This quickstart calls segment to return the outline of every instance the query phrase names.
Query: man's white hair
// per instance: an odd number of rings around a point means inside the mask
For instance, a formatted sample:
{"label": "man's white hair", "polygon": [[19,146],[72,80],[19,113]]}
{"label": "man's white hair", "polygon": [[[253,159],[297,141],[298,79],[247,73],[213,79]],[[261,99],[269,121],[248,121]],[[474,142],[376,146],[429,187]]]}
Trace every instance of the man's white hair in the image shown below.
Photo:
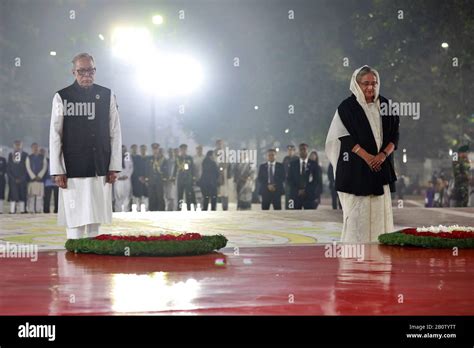
{"label": "man's white hair", "polygon": [[93,56],[87,53],[83,52],[84,53],[80,53],[73,57],[72,61],[73,67],[74,68],[76,64],[77,61],[84,58],[90,59],[95,64]]}

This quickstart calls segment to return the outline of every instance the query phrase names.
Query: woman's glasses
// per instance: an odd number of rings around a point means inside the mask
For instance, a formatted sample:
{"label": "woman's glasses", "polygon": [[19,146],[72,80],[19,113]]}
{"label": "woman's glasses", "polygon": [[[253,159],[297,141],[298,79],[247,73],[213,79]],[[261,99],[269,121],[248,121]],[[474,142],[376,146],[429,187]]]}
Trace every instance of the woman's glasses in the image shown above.
{"label": "woman's glasses", "polygon": [[378,85],[378,82],[371,82],[365,81],[367,82],[361,82],[360,85],[364,87],[366,87],[370,86],[374,87]]}

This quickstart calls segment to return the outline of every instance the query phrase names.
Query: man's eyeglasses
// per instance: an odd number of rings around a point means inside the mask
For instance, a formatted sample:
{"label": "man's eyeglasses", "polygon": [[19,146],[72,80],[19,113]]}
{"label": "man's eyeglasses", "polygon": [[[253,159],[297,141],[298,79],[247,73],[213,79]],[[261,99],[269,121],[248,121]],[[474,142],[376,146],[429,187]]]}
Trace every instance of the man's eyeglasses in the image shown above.
{"label": "man's eyeglasses", "polygon": [[81,76],[87,76],[85,75],[91,76],[95,75],[96,69],[97,68],[94,68],[90,69],[79,69],[75,71]]}

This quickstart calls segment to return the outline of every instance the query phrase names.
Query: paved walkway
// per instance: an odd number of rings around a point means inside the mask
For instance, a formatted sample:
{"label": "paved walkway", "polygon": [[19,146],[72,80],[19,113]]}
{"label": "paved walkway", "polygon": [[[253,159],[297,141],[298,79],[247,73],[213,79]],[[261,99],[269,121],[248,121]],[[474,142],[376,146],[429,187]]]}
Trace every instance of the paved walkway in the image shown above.
{"label": "paved walkway", "polygon": [[[228,238],[230,247],[249,247],[291,245],[308,245],[332,242],[339,239],[342,226],[342,212],[323,207],[314,211],[267,211],[255,210],[249,211],[181,212],[114,213],[113,224],[104,226],[100,229],[104,233],[148,231],[179,232],[198,232],[202,234],[223,234]],[[18,215],[2,214],[0,218],[0,243],[7,242],[25,244],[36,243],[40,250],[63,250],[66,238],[64,228],[56,225],[56,214],[22,214]],[[411,226],[434,225],[445,224],[474,225],[474,208],[466,208],[432,209],[411,207],[399,209],[394,208],[394,217],[396,229]]]}

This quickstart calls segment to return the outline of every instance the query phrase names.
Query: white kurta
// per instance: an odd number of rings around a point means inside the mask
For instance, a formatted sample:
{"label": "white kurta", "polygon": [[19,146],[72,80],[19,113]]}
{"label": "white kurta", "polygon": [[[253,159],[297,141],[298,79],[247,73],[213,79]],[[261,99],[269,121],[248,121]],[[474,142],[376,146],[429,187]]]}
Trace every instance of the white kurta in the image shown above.
{"label": "white kurta", "polygon": [[[228,163],[222,163],[222,171],[220,171],[220,176],[221,174],[223,179],[222,181],[222,185],[218,185],[218,196],[221,197],[228,197],[229,195],[231,190],[230,186],[230,182],[227,176],[228,174]],[[219,164],[218,162],[218,166],[219,168]]]}
{"label": "white kurta", "polygon": [[[133,161],[128,155],[124,160],[124,167],[117,180],[114,185],[115,211],[129,211],[129,205],[131,197],[132,192],[131,177],[133,173]],[[118,179],[123,178],[122,181]]]}
{"label": "white kurta", "polygon": [[202,173],[202,163],[205,157],[204,155],[200,156],[196,155],[193,159],[194,171],[194,176],[197,182],[201,177]]}
{"label": "white kurta", "polygon": [[[111,223],[112,217],[112,188],[111,184],[106,183],[106,176],[99,177],[77,178],[68,178],[66,189],[59,188],[58,224],[71,228],[92,224]],[[63,104],[60,96],[57,92],[53,99],[50,132],[50,171],[51,175],[67,174],[65,168],[64,157],[62,151],[63,117]],[[111,92],[109,121],[110,129],[111,155],[109,170],[120,172],[122,169],[122,145],[120,121],[116,101],[115,95]]]}
{"label": "white kurta", "polygon": [[[33,212],[31,208],[31,200],[32,196],[36,196],[43,197],[44,195],[44,183],[42,182],[33,181],[28,183],[27,190],[27,194],[29,199],[30,207],[29,212]],[[27,156],[25,164],[27,172],[31,180],[35,179],[37,176],[42,179],[46,173],[47,169],[47,162],[46,158],[43,158],[42,168],[38,174],[38,175],[35,175],[31,168],[30,158]],[[34,200],[33,203],[34,205]]]}
{"label": "white kurta", "polygon": [[[392,232],[394,230],[391,197],[389,185],[384,185],[384,194],[379,196],[374,195],[368,196],[358,196],[351,194],[338,191],[339,198],[343,209],[343,228],[341,238],[341,242],[354,243],[358,243],[377,242],[380,234]],[[356,81],[356,76],[360,69],[357,69],[352,76],[350,88],[351,92],[356,96],[357,100],[364,110],[369,122],[379,152],[383,142],[383,134],[379,107],[379,103],[366,103],[363,93]],[[340,150],[340,137],[350,135],[340,119],[337,110],[331,124],[326,141],[326,153],[334,169],[334,175],[336,175],[337,162]],[[377,73],[377,78],[378,84],[376,90],[375,98],[377,99],[379,94],[380,82],[379,74]]]}

